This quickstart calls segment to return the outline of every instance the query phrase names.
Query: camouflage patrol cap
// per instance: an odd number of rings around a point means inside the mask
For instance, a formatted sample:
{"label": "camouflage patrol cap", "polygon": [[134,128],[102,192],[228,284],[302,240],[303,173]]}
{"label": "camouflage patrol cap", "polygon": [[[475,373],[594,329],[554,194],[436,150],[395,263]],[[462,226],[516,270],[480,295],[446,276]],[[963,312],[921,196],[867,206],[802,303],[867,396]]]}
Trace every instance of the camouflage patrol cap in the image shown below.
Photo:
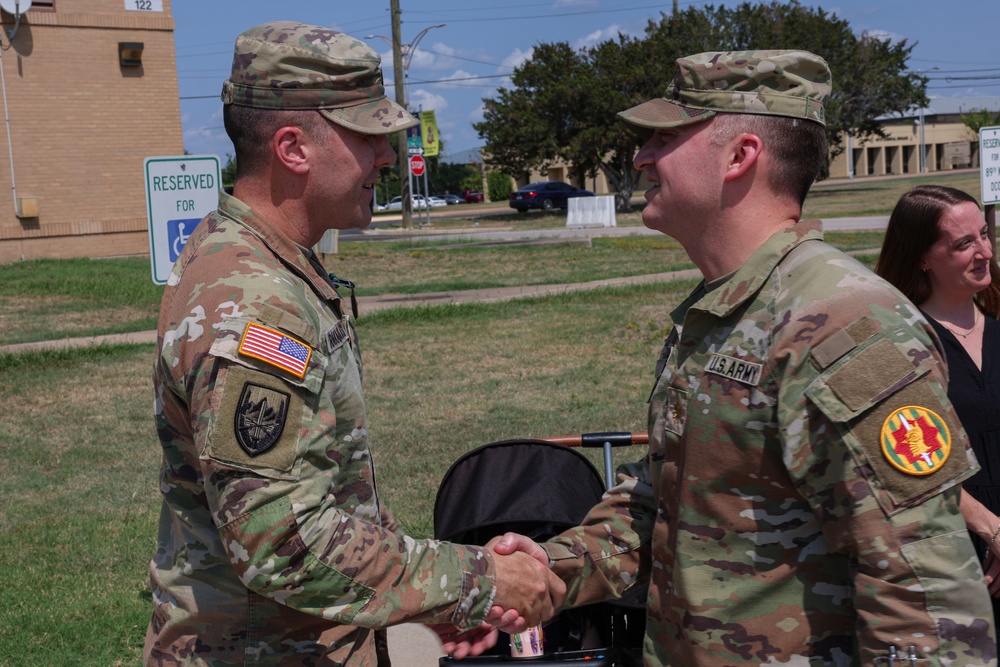
{"label": "camouflage patrol cap", "polygon": [[653,129],[676,127],[707,120],[719,112],[785,116],[805,119],[825,125],[824,101],[831,91],[831,75],[825,59],[805,51],[785,50],[760,50],[736,52],[707,52],[676,59],[679,70],[663,97],[651,100],[619,113],[619,118],[645,132]]}
{"label": "camouflage patrol cap", "polygon": [[231,76],[224,82],[222,96],[223,103],[262,109],[291,110],[316,110],[335,123],[364,134],[386,134],[406,129],[420,122],[385,95],[380,56],[365,43],[341,32],[318,26],[292,22],[270,22],[247,30],[236,38]]}

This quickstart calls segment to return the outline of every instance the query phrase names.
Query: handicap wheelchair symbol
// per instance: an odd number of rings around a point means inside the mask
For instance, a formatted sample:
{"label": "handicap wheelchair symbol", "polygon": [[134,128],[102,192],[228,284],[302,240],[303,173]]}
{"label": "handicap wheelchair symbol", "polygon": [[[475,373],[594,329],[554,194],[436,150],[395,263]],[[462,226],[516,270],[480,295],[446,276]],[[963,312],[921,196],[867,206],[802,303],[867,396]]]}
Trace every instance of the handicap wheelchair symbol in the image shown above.
{"label": "handicap wheelchair symbol", "polygon": [[176,262],[184,246],[197,225],[200,221],[200,218],[168,220],[167,225],[169,254],[170,262]]}

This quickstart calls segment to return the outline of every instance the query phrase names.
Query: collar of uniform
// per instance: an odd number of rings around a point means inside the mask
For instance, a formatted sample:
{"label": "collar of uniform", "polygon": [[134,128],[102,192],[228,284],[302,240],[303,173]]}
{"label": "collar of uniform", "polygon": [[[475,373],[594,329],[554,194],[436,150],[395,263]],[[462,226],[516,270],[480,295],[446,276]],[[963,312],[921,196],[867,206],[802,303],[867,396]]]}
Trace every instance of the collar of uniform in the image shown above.
{"label": "collar of uniform", "polygon": [[822,224],[820,220],[805,220],[778,231],[764,242],[751,256],[746,263],[736,270],[725,283],[706,295],[707,299],[699,307],[719,317],[726,317],[757,293],[783,258],[792,250],[803,242],[811,240],[823,240]]}
{"label": "collar of uniform", "polygon": [[235,197],[224,192],[220,192],[219,211],[256,235],[287,265],[302,278],[310,283],[315,291],[330,300],[339,300],[339,296],[325,278],[309,260],[310,251],[301,247],[276,228],[255,213],[251,207]]}

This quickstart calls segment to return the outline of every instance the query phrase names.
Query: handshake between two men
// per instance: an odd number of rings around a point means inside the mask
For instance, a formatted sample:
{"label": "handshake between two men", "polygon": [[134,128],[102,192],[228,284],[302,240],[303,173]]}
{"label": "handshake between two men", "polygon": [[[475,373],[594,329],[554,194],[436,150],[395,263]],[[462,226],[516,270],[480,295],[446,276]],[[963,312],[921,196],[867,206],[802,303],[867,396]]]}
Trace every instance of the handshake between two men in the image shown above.
{"label": "handshake between two men", "polygon": [[549,568],[548,554],[531,539],[514,533],[508,533],[490,541],[485,547],[493,552],[496,571],[496,593],[493,607],[484,624],[470,631],[458,632],[452,625],[438,625],[432,627],[441,640],[443,651],[457,659],[481,654],[495,646],[499,631],[514,634],[551,619],[565,600],[566,586]]}

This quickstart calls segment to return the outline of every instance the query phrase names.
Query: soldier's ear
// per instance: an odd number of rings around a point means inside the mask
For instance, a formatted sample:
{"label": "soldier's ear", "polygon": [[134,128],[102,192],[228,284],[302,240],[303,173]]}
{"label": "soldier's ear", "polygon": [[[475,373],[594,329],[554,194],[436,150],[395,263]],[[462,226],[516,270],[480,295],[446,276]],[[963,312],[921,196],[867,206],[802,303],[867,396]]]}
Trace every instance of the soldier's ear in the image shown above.
{"label": "soldier's ear", "polygon": [[294,126],[285,126],[278,129],[272,137],[271,142],[272,153],[278,165],[296,174],[306,174],[309,169],[309,159],[311,152],[311,144],[307,135],[301,128]]}
{"label": "soldier's ear", "polygon": [[728,151],[725,179],[730,180],[738,177],[747,172],[760,156],[763,142],[756,134],[744,133],[732,140],[728,146]]}

